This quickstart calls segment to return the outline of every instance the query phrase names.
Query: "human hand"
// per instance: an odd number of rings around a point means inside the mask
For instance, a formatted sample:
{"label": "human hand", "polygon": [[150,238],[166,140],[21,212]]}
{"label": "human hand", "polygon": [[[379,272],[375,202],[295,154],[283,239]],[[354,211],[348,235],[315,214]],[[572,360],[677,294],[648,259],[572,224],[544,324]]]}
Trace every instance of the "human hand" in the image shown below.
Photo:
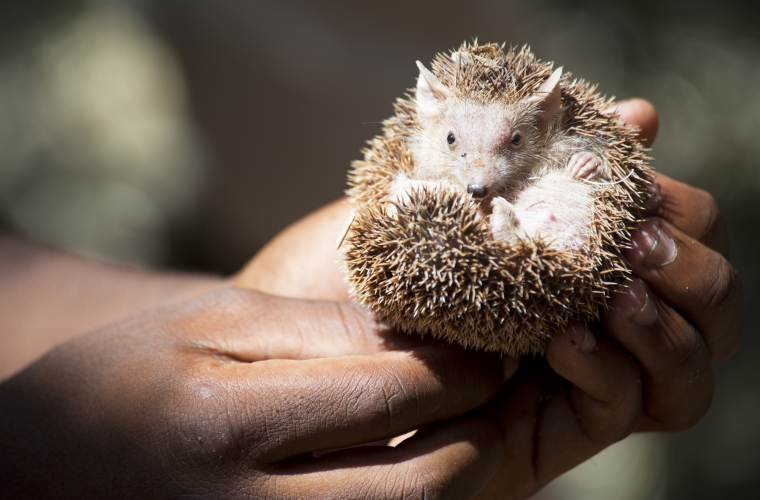
{"label": "human hand", "polygon": [[[631,414],[641,410],[639,430],[683,430],[701,419],[709,406],[712,394],[710,360],[724,359],[737,348],[741,321],[741,288],[732,269],[720,252],[727,248],[726,228],[710,195],[654,173],[653,184],[657,193],[650,204],[650,215],[659,218],[644,224],[634,235],[635,248],[628,255],[635,277],[630,290],[614,296],[603,319],[603,327],[588,331],[575,325],[547,344],[547,365],[539,362],[524,368],[501,397],[504,418],[505,441],[508,452],[502,469],[484,493],[526,495],[628,433],[640,418]],[[299,221],[279,235],[237,276],[238,284],[284,295],[341,300],[348,299],[346,284],[338,266],[340,256],[332,244],[351,207],[340,200]],[[621,120],[640,126],[643,143],[650,146],[656,137],[658,121],[654,108],[644,100],[630,100],[617,104]],[[644,263],[651,237],[649,224],[662,225],[678,246],[677,260],[663,267],[648,267]],[[643,306],[642,285],[650,300],[644,325],[628,319]],[[533,468],[521,469],[519,464],[533,464]],[[703,304],[716,304],[705,311]],[[631,382],[634,373],[641,382]]]}
{"label": "human hand", "polygon": [[728,260],[728,238],[724,220],[713,198],[708,193],[655,173],[652,179],[655,194],[649,205],[648,218],[633,234],[633,248],[625,253],[633,269],[634,279],[626,293],[613,296],[602,322],[609,335],[635,357],[642,368],[643,384],[646,395],[643,418],[639,430],[669,431],[684,430],[696,424],[706,413],[711,403],[713,387],[711,364],[728,358],[737,350],[740,340],[743,317],[743,297],[741,281]]}
{"label": "human hand", "polygon": [[[534,492],[564,472],[629,433],[617,418],[636,408],[641,412],[636,431],[682,431],[696,424],[707,412],[713,395],[711,363],[728,358],[738,347],[743,316],[741,283],[727,260],[728,240],[724,221],[711,195],[658,174],[651,175],[654,196],[648,205],[648,219],[633,232],[633,248],[625,253],[635,276],[627,291],[613,295],[600,325],[591,325],[590,329],[575,325],[547,343],[546,363],[522,368],[500,396],[505,437],[505,462],[478,498],[521,498]],[[621,103],[621,118],[640,125],[645,143],[651,144],[657,132],[657,116],[652,107],[643,101]],[[630,386],[630,373],[640,373],[640,383]],[[535,479],[516,484],[514,476]],[[638,408],[632,399],[641,398]]]}
{"label": "human hand", "polygon": [[[440,345],[387,331],[356,305],[283,299],[242,290],[225,290],[124,322],[64,344],[0,386],[0,479],[4,498],[157,498],[193,495],[269,498],[468,498],[481,488],[500,463],[504,451],[497,417],[486,409],[470,412],[492,398],[517,368],[517,362]],[[426,429],[395,447],[364,447],[336,451],[314,459],[312,451],[346,447],[399,435],[422,427]]]}

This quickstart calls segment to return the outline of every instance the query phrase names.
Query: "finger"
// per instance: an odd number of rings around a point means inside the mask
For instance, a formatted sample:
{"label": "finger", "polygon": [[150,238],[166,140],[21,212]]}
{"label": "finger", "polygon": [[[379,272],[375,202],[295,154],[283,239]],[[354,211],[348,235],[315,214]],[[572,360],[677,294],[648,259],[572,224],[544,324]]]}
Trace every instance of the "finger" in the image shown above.
{"label": "finger", "polygon": [[610,113],[618,113],[621,121],[640,127],[639,137],[645,146],[650,147],[654,141],[657,135],[659,125],[659,121],[657,113],[653,105],[644,99],[636,98],[613,103],[606,111]]}
{"label": "finger", "polygon": [[683,317],[652,294],[641,280],[635,278],[626,292],[613,295],[609,303],[610,308],[603,318],[604,327],[616,341],[635,356],[642,368],[642,375],[645,397],[644,416],[639,430],[675,431],[688,429],[698,422],[706,413],[712,400],[713,386],[710,355],[699,333]]}
{"label": "finger", "polygon": [[358,354],[370,354],[431,344],[432,340],[396,332],[376,320],[366,309],[351,303],[287,299],[240,289],[227,289],[215,292],[187,304],[177,320],[174,331],[186,332],[188,339],[210,352],[241,361],[251,362],[272,359],[307,359]]}
{"label": "finger", "polygon": [[373,498],[392,499],[423,498],[427,499],[450,498],[472,498],[485,484],[498,467],[503,457],[503,444],[500,427],[493,417],[480,412],[462,417],[429,428],[404,441],[397,447],[366,447],[349,449],[293,464],[286,465],[284,472],[288,478],[279,482],[285,497],[302,497],[306,491],[309,498]]}
{"label": "finger", "polygon": [[725,221],[713,197],[707,192],[669,178],[661,174],[651,173],[651,187],[654,194],[647,203],[646,215],[659,217],[667,221],[684,233],[723,255],[728,258],[728,237]]}
{"label": "finger", "polygon": [[662,219],[654,218],[642,223],[632,235],[632,248],[624,252],[634,274],[646,282],[655,294],[685,317],[701,334],[714,362],[725,359],[734,353],[739,346],[743,316],[743,297],[741,283],[735,271],[724,257],[680,231]]}
{"label": "finger", "polygon": [[508,477],[519,477],[526,490],[513,491],[513,496],[522,498],[528,496],[562,473],[594,455],[610,444],[622,438],[637,426],[641,409],[640,372],[635,360],[612,341],[601,335],[587,336],[586,328],[576,324],[563,335],[559,335],[547,343],[546,360],[554,371],[534,365],[526,365],[506,387],[500,396],[505,440],[504,478],[496,478],[492,486],[498,489],[515,487]]}
{"label": "finger", "polygon": [[564,335],[556,336],[547,343],[546,355],[549,366],[559,375],[574,384],[569,395],[571,405],[564,405],[560,398],[546,409],[556,411],[556,420],[563,421],[566,412],[577,417],[567,430],[577,437],[579,442],[611,443],[627,435],[640,409],[640,371],[634,359],[626,352],[604,335],[592,331],[586,325],[574,324],[565,329]]}
{"label": "finger", "polygon": [[251,289],[278,296],[316,300],[349,301],[348,288],[342,269],[339,264],[342,260],[342,256],[336,247],[336,241],[352,207],[344,197],[321,208],[292,224],[283,230],[257,253],[254,257],[234,278],[235,286]]}
{"label": "finger", "polygon": [[[224,380],[225,386],[197,404],[201,412],[210,405],[225,405],[229,409],[224,415],[242,415],[232,427],[240,430],[267,460],[277,460],[313,451],[344,447],[392,437],[462,414],[484,404],[498,392],[503,383],[502,361],[497,356],[465,352],[453,347],[428,346],[410,350],[367,356],[349,356],[301,361],[274,360],[250,364],[233,363],[219,366],[215,374],[204,370],[191,385],[208,386],[207,379]],[[267,440],[257,438],[256,433],[267,431]],[[189,394],[199,394],[197,387],[192,387]]]}

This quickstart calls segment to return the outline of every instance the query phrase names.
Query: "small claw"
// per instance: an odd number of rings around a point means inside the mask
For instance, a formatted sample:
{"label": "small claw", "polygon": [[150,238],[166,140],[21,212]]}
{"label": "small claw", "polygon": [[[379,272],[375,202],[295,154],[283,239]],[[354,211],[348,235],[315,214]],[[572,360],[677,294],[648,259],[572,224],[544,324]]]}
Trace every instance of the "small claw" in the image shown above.
{"label": "small claw", "polygon": [[514,206],[502,197],[496,197],[491,202],[492,212],[489,218],[489,226],[495,239],[504,240],[509,240],[514,236],[515,228],[515,215]]}
{"label": "small claw", "polygon": [[588,152],[580,152],[574,154],[570,159],[567,165],[567,170],[573,178],[590,180],[599,177],[606,177],[606,173],[601,159],[596,154]]}

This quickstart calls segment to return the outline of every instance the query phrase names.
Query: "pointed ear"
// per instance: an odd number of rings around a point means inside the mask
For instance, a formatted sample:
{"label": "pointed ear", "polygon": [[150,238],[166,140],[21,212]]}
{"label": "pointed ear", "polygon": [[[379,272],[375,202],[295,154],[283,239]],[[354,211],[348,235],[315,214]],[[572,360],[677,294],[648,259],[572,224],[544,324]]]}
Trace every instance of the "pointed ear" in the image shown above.
{"label": "pointed ear", "polygon": [[416,99],[419,112],[424,115],[433,116],[439,114],[441,102],[453,95],[444,85],[443,86],[431,72],[427,70],[421,62],[417,61],[417,65],[420,71],[417,83],[416,94]]}
{"label": "pointed ear", "polygon": [[540,107],[539,120],[545,123],[554,118],[561,110],[561,88],[560,81],[562,74],[562,68],[557,68],[551,75],[532,96],[528,98],[528,102],[536,104]]}

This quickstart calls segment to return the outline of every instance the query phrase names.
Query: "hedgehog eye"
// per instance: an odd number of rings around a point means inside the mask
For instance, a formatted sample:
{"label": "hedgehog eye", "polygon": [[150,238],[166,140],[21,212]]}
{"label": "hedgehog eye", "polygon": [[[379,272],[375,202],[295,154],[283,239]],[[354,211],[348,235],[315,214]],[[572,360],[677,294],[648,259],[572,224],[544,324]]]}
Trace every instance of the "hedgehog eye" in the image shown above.
{"label": "hedgehog eye", "polygon": [[454,137],[453,133],[449,133],[447,137],[447,141],[450,145],[454,143],[456,140],[455,135]]}
{"label": "hedgehog eye", "polygon": [[513,148],[514,149],[518,149],[522,147],[524,141],[522,136],[518,131],[511,136],[510,143]]}

